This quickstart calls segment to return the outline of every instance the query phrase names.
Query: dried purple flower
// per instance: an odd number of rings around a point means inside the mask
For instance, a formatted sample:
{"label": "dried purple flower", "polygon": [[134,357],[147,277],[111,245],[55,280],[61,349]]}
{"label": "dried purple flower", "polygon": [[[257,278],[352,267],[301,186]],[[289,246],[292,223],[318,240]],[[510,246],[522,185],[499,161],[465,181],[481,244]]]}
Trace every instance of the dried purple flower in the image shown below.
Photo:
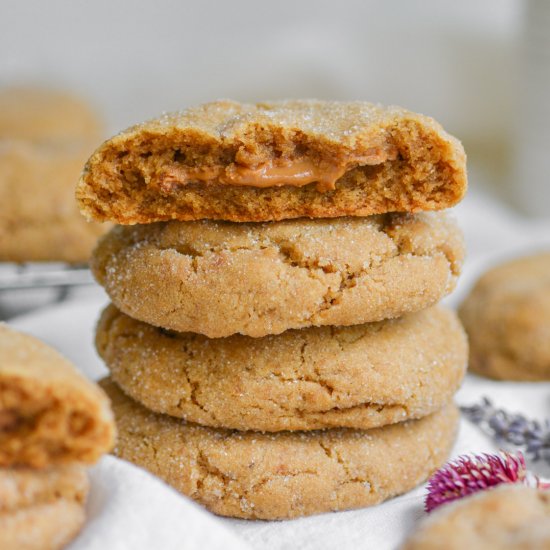
{"label": "dried purple flower", "polygon": [[524,456],[519,451],[516,455],[502,451],[500,455],[464,455],[449,463],[435,473],[428,482],[428,493],[425,499],[425,509],[428,513],[443,504],[504,483],[521,483],[533,487],[550,488],[550,484],[542,481],[534,475],[527,471]]}
{"label": "dried purple flower", "polygon": [[461,407],[463,414],[471,421],[502,444],[507,443],[519,447],[523,447],[526,454],[534,460],[544,459],[550,463],[550,418],[543,422],[529,419],[519,413],[511,414],[502,409],[496,409],[488,398],[484,397],[481,403],[466,407]]}

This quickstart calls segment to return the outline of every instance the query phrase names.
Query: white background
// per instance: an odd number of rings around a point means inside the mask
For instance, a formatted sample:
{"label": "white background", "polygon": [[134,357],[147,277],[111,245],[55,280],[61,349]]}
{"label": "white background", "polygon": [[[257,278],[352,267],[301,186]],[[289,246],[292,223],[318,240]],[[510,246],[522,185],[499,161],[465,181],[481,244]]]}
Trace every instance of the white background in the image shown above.
{"label": "white background", "polygon": [[390,0],[278,0],[270,3],[260,0],[202,1],[62,0],[0,0],[0,83],[37,82],[74,89],[88,96],[105,115],[110,133],[166,110],[174,110],[193,104],[224,97],[247,100],[307,97],[366,100],[393,103],[434,116],[464,141],[470,155],[481,156],[492,168],[500,169],[513,140],[518,85],[517,46],[523,19],[523,3],[518,0]]}

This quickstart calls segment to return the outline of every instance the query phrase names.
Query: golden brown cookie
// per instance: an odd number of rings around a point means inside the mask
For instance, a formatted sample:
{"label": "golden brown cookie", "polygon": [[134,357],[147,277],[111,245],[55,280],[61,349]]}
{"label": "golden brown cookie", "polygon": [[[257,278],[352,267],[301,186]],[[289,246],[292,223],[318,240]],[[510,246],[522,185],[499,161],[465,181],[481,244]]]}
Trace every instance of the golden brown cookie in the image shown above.
{"label": "golden brown cookie", "polygon": [[[102,130],[102,124],[96,112],[85,102],[79,98],[66,92],[34,87],[11,87],[0,89],[0,139],[15,139],[38,143],[63,144],[73,144],[80,141],[95,143],[101,138]],[[77,171],[75,181],[78,177]]]}
{"label": "golden brown cookie", "polygon": [[340,218],[329,220],[294,220],[261,224],[239,224],[213,221],[160,223],[131,227],[117,226],[101,240],[91,259],[92,270],[117,307],[134,318],[169,329],[201,333],[213,338],[239,333],[255,337],[277,334],[289,329],[325,325],[352,325],[395,317],[433,305],[454,288],[463,260],[463,241],[458,227],[442,213],[410,215],[397,214],[362,218]]}
{"label": "golden brown cookie", "polygon": [[81,502],[85,501],[89,487],[89,482],[85,467],[81,465],[71,464],[42,469],[38,470],[24,467],[0,468],[0,515],[13,512],[39,504],[49,503],[61,498]]}
{"label": "golden brown cookie", "polygon": [[167,416],[152,413],[123,394],[109,378],[100,382],[112,400],[119,433],[115,453],[120,457],[143,467],[217,514],[250,519],[281,519],[373,505],[411,489],[423,481],[446,460],[456,433],[458,414],[454,405],[448,405],[438,412],[422,419],[367,431],[339,429],[321,431],[268,433],[231,431],[204,427]]}
{"label": "golden brown cookie", "polygon": [[541,550],[550,548],[550,492],[519,485],[506,484],[443,506],[427,518],[405,544],[402,550],[494,550],[498,549],[531,550]]}
{"label": "golden brown cookie", "polygon": [[104,143],[90,158],[77,190],[77,196],[82,212],[89,218],[130,224],[172,220],[222,219],[232,221],[268,221],[302,217],[364,216],[397,211],[410,212],[448,208],[460,201],[466,190],[465,154],[460,142],[448,134],[433,119],[396,107],[387,107],[361,102],[352,103],[304,100],[253,104],[219,101],[158,118],[130,128]]}
{"label": "golden brown cookie", "polygon": [[84,467],[71,465],[37,470],[22,468],[0,469],[0,549],[5,550],[52,550],[61,549],[73,539],[83,526],[85,518],[85,502],[89,489],[89,481]]}
{"label": "golden brown cookie", "polygon": [[437,307],[394,320],[347,327],[325,327],[286,331],[281,335],[253,338],[239,335],[218,339],[210,339],[198,334],[169,332],[132,319],[111,305],[103,312],[96,334],[97,350],[110,369],[112,378],[126,393],[149,409],[208,426],[261,431],[308,430],[332,427],[344,427],[368,429],[428,415],[438,410],[452,398],[462,380],[467,360],[467,346],[464,332],[453,312]]}
{"label": "golden brown cookie", "polygon": [[92,249],[100,235],[108,229],[108,225],[87,222],[79,213],[74,200],[74,187],[83,163],[89,152],[89,145],[75,145],[57,146],[31,143],[18,140],[0,140],[0,261],[20,262],[35,261],[63,261],[71,263],[87,262]]}
{"label": "golden brown cookie", "polygon": [[114,438],[114,423],[107,396],[93,383],[88,381],[65,359],[54,350],[35,338],[18,332],[0,323],[0,467],[25,465],[42,468],[46,466],[77,462],[91,464],[111,448]]}
{"label": "golden brown cookie", "polygon": [[470,339],[470,359],[469,368],[474,372],[493,378],[507,380],[550,380],[550,253],[542,253],[508,262],[490,270],[480,278],[460,308],[459,314]]}

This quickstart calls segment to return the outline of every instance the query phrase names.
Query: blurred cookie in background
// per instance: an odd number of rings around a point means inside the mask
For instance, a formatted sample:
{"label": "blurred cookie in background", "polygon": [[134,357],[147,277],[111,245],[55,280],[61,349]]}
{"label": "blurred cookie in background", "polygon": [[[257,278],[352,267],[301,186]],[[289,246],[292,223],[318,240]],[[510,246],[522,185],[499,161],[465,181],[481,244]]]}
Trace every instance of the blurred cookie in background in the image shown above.
{"label": "blurred cookie in background", "polygon": [[63,146],[37,145],[23,140],[0,140],[0,261],[17,262],[40,261],[62,261],[70,263],[86,262],[93,246],[106,227],[100,224],[87,222],[76,209],[74,198],[74,186],[90,148],[80,144]]}
{"label": "blurred cookie in background", "polygon": [[483,491],[443,506],[425,519],[415,533],[406,541],[400,550],[457,550],[467,548],[473,550],[510,549],[548,549],[550,545],[550,492],[518,484],[505,484],[498,487]]}
{"label": "blurred cookie in background", "polygon": [[57,261],[72,263],[86,263],[98,236],[106,230],[106,226],[86,222],[75,206],[74,189],[85,161],[101,138],[101,122],[93,110],[80,100],[64,93],[37,89],[22,89],[10,88],[0,92],[0,261],[8,262]]}
{"label": "blurred cookie in background", "polygon": [[510,261],[488,271],[480,278],[460,308],[459,313],[470,340],[470,371],[496,379],[526,381],[550,380],[550,251]]}
{"label": "blurred cookie in background", "polygon": [[103,129],[101,120],[92,108],[83,100],[65,92],[51,90],[34,87],[9,87],[0,90],[0,139],[19,139],[34,142],[72,142],[76,140],[89,141],[97,145],[102,136]]}

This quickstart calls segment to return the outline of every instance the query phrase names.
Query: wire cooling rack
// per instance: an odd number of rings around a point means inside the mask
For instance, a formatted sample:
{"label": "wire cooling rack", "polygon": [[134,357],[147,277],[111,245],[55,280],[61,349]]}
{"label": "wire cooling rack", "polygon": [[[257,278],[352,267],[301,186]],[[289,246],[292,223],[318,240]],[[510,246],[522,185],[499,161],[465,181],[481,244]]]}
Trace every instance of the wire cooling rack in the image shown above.
{"label": "wire cooling rack", "polygon": [[4,263],[0,265],[0,292],[5,292],[18,290],[46,288],[71,289],[69,288],[93,284],[93,278],[89,270],[86,266],[75,266],[59,263],[39,263],[17,264]]}
{"label": "wire cooling rack", "polygon": [[83,265],[69,265],[61,263],[37,263],[17,264],[0,262],[0,321],[7,320],[13,317],[30,312],[34,310],[63,302],[78,295],[85,297],[94,286],[94,281],[88,268]]}

